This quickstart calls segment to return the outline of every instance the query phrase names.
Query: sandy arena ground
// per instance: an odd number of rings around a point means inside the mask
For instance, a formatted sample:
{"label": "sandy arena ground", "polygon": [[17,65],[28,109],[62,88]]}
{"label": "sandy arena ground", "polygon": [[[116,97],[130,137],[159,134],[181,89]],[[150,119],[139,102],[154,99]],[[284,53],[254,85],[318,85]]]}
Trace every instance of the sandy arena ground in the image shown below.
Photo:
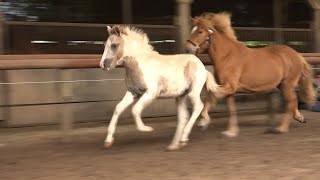
{"label": "sandy arena ground", "polygon": [[266,115],[248,115],[239,117],[240,125],[240,136],[235,138],[222,137],[221,133],[226,125],[227,117],[217,118],[204,133],[196,127],[192,130],[191,139],[188,145],[179,151],[171,152],[164,151],[171,141],[176,125],[175,117],[155,119],[145,119],[146,124],[153,126],[156,131],[149,133],[137,132],[133,123],[118,125],[115,142],[111,149],[102,148],[106,132],[106,123],[88,123],[77,125],[72,133],[70,144],[61,142],[58,126],[23,128],[0,129],[0,180],[91,180],[114,179],[208,179],[295,179],[320,179],[320,113],[302,111],[308,121],[305,125],[292,120],[290,133],[283,134],[265,134],[266,127]]}

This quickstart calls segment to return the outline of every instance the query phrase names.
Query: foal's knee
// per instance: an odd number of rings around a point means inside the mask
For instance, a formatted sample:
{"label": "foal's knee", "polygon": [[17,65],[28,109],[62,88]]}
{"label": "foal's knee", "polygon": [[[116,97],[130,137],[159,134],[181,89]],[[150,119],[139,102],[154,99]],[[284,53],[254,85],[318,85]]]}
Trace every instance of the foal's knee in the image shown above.
{"label": "foal's knee", "polygon": [[141,113],[143,109],[143,107],[139,105],[136,105],[132,107],[132,111],[131,109],[133,115],[136,115],[141,114]]}

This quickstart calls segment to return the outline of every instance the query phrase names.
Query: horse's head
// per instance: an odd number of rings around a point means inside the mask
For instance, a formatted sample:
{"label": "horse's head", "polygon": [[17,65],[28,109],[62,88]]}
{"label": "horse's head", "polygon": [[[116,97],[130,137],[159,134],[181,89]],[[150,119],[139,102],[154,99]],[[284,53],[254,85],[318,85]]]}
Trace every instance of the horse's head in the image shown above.
{"label": "horse's head", "polygon": [[216,39],[218,34],[223,34],[229,38],[229,39],[233,39],[235,40],[237,39],[231,26],[231,14],[227,12],[223,12],[219,13],[205,13],[203,14],[199,17],[192,18],[193,29],[192,29],[190,37],[187,41],[185,45],[186,51],[188,53],[194,53],[192,54],[202,53],[208,50],[210,43]]}
{"label": "horse's head", "polygon": [[107,27],[108,29],[109,36],[105,43],[105,46],[103,54],[100,63],[100,67],[104,69],[109,70],[114,68],[117,66],[121,65],[123,62],[123,56],[124,42],[122,36],[122,35],[126,34],[125,28],[122,26],[116,25],[111,28],[110,26]]}
{"label": "horse's head", "polygon": [[191,34],[185,45],[186,53],[196,54],[205,52],[209,47],[211,39],[211,34],[213,33],[214,29],[214,28],[209,20],[202,17],[194,17],[196,18],[192,18],[192,22],[193,26],[191,33]]}

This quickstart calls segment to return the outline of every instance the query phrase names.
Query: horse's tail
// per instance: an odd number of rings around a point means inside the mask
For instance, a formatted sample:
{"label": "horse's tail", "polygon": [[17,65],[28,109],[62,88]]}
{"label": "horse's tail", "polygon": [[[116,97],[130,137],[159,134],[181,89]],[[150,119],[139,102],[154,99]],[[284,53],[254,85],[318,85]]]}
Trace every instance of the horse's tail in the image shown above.
{"label": "horse's tail", "polygon": [[315,101],[317,94],[314,88],[313,87],[312,81],[313,75],[311,68],[307,61],[301,56],[300,56],[303,61],[304,65],[300,79],[299,84],[299,96],[301,101],[307,103],[305,104],[311,105],[315,103]]}
{"label": "horse's tail", "polygon": [[207,91],[213,93],[217,91],[219,86],[216,82],[212,74],[208,71],[207,72],[206,87]]}

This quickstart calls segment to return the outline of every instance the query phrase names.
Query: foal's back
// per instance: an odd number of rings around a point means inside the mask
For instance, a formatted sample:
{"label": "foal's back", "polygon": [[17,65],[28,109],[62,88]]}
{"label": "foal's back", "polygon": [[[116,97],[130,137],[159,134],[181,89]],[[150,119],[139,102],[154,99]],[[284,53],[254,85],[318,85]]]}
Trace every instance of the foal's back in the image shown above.
{"label": "foal's back", "polygon": [[200,60],[194,55],[187,54],[171,55],[162,55],[156,53],[139,62],[141,68],[143,72],[146,83],[152,88],[158,88],[158,91],[163,92],[159,95],[164,97],[171,96],[175,96],[184,92],[190,88],[190,85],[199,79],[203,80],[206,76],[206,71],[204,66]]}

